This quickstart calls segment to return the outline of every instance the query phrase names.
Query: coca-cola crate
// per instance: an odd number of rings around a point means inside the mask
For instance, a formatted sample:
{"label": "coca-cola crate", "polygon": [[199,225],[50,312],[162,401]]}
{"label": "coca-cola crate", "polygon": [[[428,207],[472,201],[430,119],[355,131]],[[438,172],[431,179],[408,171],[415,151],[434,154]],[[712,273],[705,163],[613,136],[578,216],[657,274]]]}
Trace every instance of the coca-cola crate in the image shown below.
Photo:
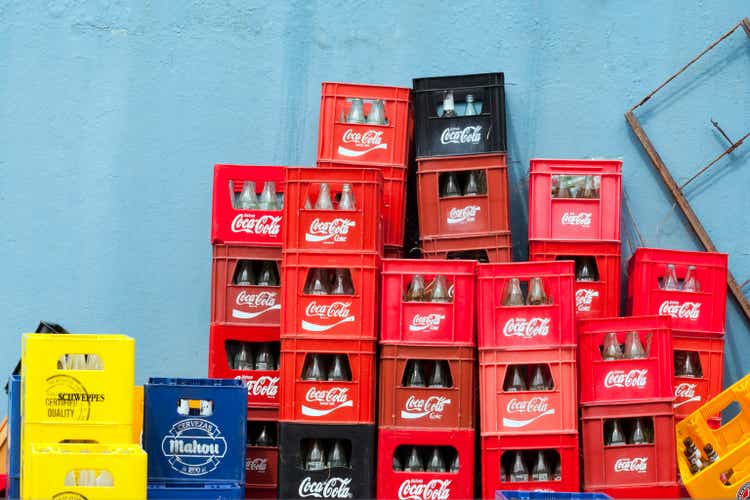
{"label": "coca-cola crate", "polygon": [[[255,247],[215,244],[213,248],[213,254],[211,308],[211,322],[241,326],[269,326],[276,327],[280,326],[281,306],[280,285],[281,249],[270,247]],[[254,284],[249,286],[235,284],[239,271],[239,266],[249,263],[255,274],[256,283],[263,266],[262,262],[273,262],[275,285],[260,285]]]}
{"label": "coca-cola crate", "polygon": [[596,281],[576,281],[574,285],[576,318],[581,319],[618,316],[620,303],[621,247],[620,242],[614,241],[598,242],[594,241],[582,242],[539,240],[529,240],[529,261],[574,260],[590,256],[596,265]]}
{"label": "coca-cola crate", "polygon": [[666,485],[646,486],[637,486],[631,485],[618,488],[596,488],[592,489],[586,488],[586,491],[597,492],[605,494],[614,499],[651,499],[674,498],[684,498],[681,494],[679,485],[671,484]]}
{"label": "coca-cola crate", "polygon": [[[411,115],[411,89],[407,88],[364,84],[322,82],[322,90],[318,142],[318,161],[341,161],[353,164],[372,166],[406,166],[409,159],[409,151],[413,126]],[[364,115],[369,116],[376,101],[382,101],[385,123],[352,123],[347,121],[354,99],[361,99]]]}
{"label": "coca-cola crate", "polygon": [[[580,490],[578,439],[578,432],[556,434],[487,436],[482,435],[481,439],[482,499],[493,499],[497,490],[537,490],[567,492]],[[549,474],[550,480],[531,480],[531,474],[538,451],[542,451],[550,470]],[[516,452],[520,452],[529,474],[529,481],[509,481]],[[556,464],[560,464],[559,475],[556,474]]]}
{"label": "coca-cola crate", "polygon": [[[636,316],[617,318],[604,318],[578,321],[579,347],[580,397],[580,403],[629,402],[655,398],[673,398],[672,378],[673,360],[671,329],[671,318],[667,316]],[[646,357],[627,359],[627,338],[632,333],[637,334]],[[620,359],[604,359],[605,339],[613,333],[616,337]]]}
{"label": "coca-cola crate", "polygon": [[[377,340],[378,299],[380,259],[376,254],[354,254],[306,253],[284,252],[282,263],[283,301],[288,306],[282,308],[281,323],[281,338],[287,338],[366,339]],[[315,295],[306,293],[305,288],[309,274],[316,269],[324,269],[331,273],[336,269],[344,269],[349,271],[354,294],[345,295]]]}
{"label": "coca-cola crate", "polygon": [[[591,159],[530,159],[529,218],[529,239],[578,240],[620,240],[621,172],[622,160]],[[567,185],[572,183],[574,184],[572,190]],[[590,184],[586,190],[586,183]]]}
{"label": "coca-cola crate", "polygon": [[[286,199],[284,211],[287,220],[282,235],[283,247],[285,251],[318,251],[356,253],[361,252],[374,252],[382,254],[383,247],[382,232],[383,199],[382,192],[382,175],[379,170],[372,168],[286,168]],[[354,209],[339,209],[337,199],[341,195],[344,183],[351,185]],[[332,209],[324,210],[314,208],[320,193],[320,187],[325,182],[328,186]],[[305,208],[309,201],[311,208]]]}
{"label": "coca-cola crate", "polygon": [[[279,477],[284,478],[279,484],[279,498],[289,499],[320,498],[332,498],[371,499],[375,497],[375,425],[320,425],[305,423],[281,422],[280,427],[280,450]],[[324,452],[324,461],[335,440],[341,442],[349,467],[325,467],[315,470],[307,470],[307,453],[316,439]]]}
{"label": "coca-cola crate", "polygon": [[[504,78],[504,73],[487,73],[483,74],[421,78],[413,80],[415,99],[415,131],[416,153],[417,158],[441,156],[463,155],[506,151],[506,128]],[[452,92],[456,117],[443,117],[445,97],[448,91]],[[475,114],[465,115],[467,95],[473,95]]]}
{"label": "coca-cola crate", "polygon": [[[577,432],[576,379],[576,351],[574,346],[531,350],[482,350],[479,354],[480,422],[483,436],[497,435],[502,436],[528,434],[552,434],[570,432]],[[538,366],[544,380],[545,389],[531,388]],[[513,387],[514,375],[520,375],[526,387]]]}
{"label": "coca-cola crate", "polygon": [[[598,490],[605,488],[631,487],[676,486],[676,464],[674,419],[671,398],[644,400],[638,403],[612,403],[581,406],[581,429],[584,472],[583,476],[584,488]],[[638,419],[646,442],[632,439]],[[626,444],[609,444],[617,427]]]}
{"label": "coca-cola crate", "polygon": [[245,488],[245,499],[278,499],[278,490],[275,486],[271,488]]}
{"label": "coca-cola crate", "polygon": [[494,233],[488,233],[484,235],[460,235],[429,239],[424,239],[420,241],[423,257],[427,259],[470,259],[485,262],[502,263],[512,261],[512,247],[510,231]]}
{"label": "coca-cola crate", "polygon": [[211,238],[212,244],[229,243],[247,244],[255,246],[271,246],[282,247],[282,209],[270,210],[236,208],[238,197],[242,190],[245,181],[254,181],[256,186],[256,196],[260,195],[266,181],[275,182],[277,194],[283,196],[285,192],[284,173],[286,167],[278,166],[249,166],[216,164],[214,168],[213,205]]}
{"label": "coca-cola crate", "polygon": [[[419,233],[421,238],[438,238],[449,235],[483,234],[489,232],[510,231],[508,191],[507,161],[505,154],[490,154],[467,156],[423,159],[418,161],[418,169],[417,173],[419,213],[425,215],[419,218]],[[473,170],[479,193],[471,195],[441,196],[449,174],[454,176],[459,192],[464,193],[470,174]]]}
{"label": "coca-cola crate", "polygon": [[[530,262],[499,264],[480,264],[477,268],[478,305],[477,310],[478,344],[480,349],[507,349],[544,348],[576,344],[573,298],[574,268],[573,263],[568,261],[557,261],[553,262]],[[503,305],[503,297],[507,287],[514,278],[519,280],[521,288],[525,290],[528,299],[529,281],[534,278],[540,278],[548,303],[540,305]]]}
{"label": "coca-cola crate", "polygon": [[[264,344],[275,356],[279,355],[279,329],[272,327],[241,327],[212,324],[210,328],[209,359],[209,367],[208,374],[210,378],[242,380],[247,388],[247,401],[248,407],[264,408],[278,408],[279,404],[278,388],[279,384],[279,370],[243,370],[233,368],[234,357],[243,344],[249,344],[251,352],[254,356],[257,348]],[[278,356],[275,361],[278,365]]]}
{"label": "coca-cola crate", "polygon": [[[383,345],[380,352],[379,419],[379,426],[410,428],[452,428],[473,429],[475,424],[474,411],[474,368],[475,356],[473,347]],[[424,387],[409,385],[415,360],[425,383]],[[430,387],[431,379],[438,361],[442,370],[442,382],[445,387]]]}
{"label": "coca-cola crate", "polygon": [[[375,422],[376,370],[376,343],[372,340],[333,340],[329,338],[320,340],[298,339],[282,339],[281,348],[281,404],[279,416],[281,421],[288,421],[312,423],[358,423],[371,424]],[[319,354],[321,367],[324,371],[320,378],[327,378],[334,360],[333,355],[341,355],[348,364],[349,380],[304,380],[303,376],[313,359],[312,354]]]}
{"label": "coca-cola crate", "polygon": [[[279,449],[278,442],[279,430],[277,421],[255,420],[248,420],[247,425],[247,443],[245,461],[245,488],[255,488],[264,489],[271,488],[275,490],[278,484],[278,467]],[[270,442],[258,444],[257,439],[263,430]]]}
{"label": "coca-cola crate", "polygon": [[[474,325],[475,277],[476,265],[475,261],[445,260],[386,260],[382,261],[382,294],[380,343],[385,344],[436,345],[442,344],[474,346],[475,342],[474,337]],[[412,278],[416,275],[423,276],[427,288],[437,275],[445,276],[449,292],[449,302],[415,301],[405,300]]]}
{"label": "coca-cola crate", "polygon": [[406,256],[403,248],[394,246],[385,246],[383,255],[385,259],[402,259]]}
{"label": "coca-cola crate", "polygon": [[[674,389],[674,411],[676,420],[685,418],[721,392],[723,388],[724,337],[709,337],[692,334],[685,334],[672,330],[672,345],[674,353],[673,385]],[[687,360],[691,362],[693,370],[691,375],[685,372],[685,364]]]}
{"label": "coca-cola crate", "polygon": [[[377,463],[377,499],[466,499],[474,497],[474,488],[475,434],[473,430],[413,430],[385,428],[381,427],[378,432]],[[446,472],[410,471],[404,470],[414,449],[426,468],[435,450],[442,457]],[[451,472],[451,465],[458,456],[458,471]],[[397,459],[402,463],[398,471],[394,466]]]}
{"label": "coca-cola crate", "polygon": [[[701,252],[643,248],[638,248],[630,260],[628,268],[629,276],[626,307],[631,314],[667,314],[673,317],[672,327],[676,330],[706,334],[723,335],[725,326],[728,254],[712,252]],[[688,266],[695,266],[694,276],[699,286],[699,291],[667,290],[662,288],[668,264],[674,264],[677,278],[680,287],[687,272]]]}
{"label": "coca-cola crate", "polygon": [[239,500],[243,498],[244,489],[242,484],[235,482],[209,483],[198,481],[187,483],[176,483],[157,481],[148,481],[147,499],[190,500],[210,499],[219,500]]}
{"label": "coca-cola crate", "polygon": [[560,492],[560,493],[540,491],[521,491],[517,490],[509,491],[496,491],[495,500],[612,500],[612,497],[605,494],[597,493]]}
{"label": "coca-cola crate", "polygon": [[[397,166],[379,166],[383,179],[383,240],[385,247],[384,252],[393,251],[393,248],[401,248],[404,243],[406,196],[406,189],[407,167]],[[352,168],[350,164],[338,162],[324,162],[318,161],[317,166],[323,168]],[[375,168],[374,165],[367,165]]]}

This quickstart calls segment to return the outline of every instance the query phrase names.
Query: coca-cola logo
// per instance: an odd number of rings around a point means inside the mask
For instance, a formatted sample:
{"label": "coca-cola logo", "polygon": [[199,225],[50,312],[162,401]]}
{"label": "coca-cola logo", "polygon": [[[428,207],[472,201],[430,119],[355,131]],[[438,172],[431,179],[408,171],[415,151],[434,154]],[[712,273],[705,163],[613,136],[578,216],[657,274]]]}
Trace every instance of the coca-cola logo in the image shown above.
{"label": "coca-cola logo", "polygon": [[671,300],[666,300],[660,305],[658,314],[663,315],[668,315],[678,319],[687,319],[693,321],[697,321],[700,316],[701,303],[695,302],[688,302],[680,303],[679,301]]}
{"label": "coca-cola logo", "polygon": [[448,479],[444,480],[438,479],[433,479],[428,481],[418,478],[406,479],[399,487],[398,492],[398,496],[399,500],[447,500],[450,496],[450,488],[452,480]]}
{"label": "coca-cola logo", "polygon": [[576,308],[577,312],[590,312],[592,308],[593,299],[599,297],[599,293],[597,290],[589,289],[578,289],[576,292]]}
{"label": "coca-cola logo", "polygon": [[675,386],[674,392],[674,396],[676,400],[673,406],[677,408],[689,403],[696,402],[700,402],[702,399],[701,395],[696,393],[697,384],[693,383],[680,383]]}
{"label": "coca-cola logo", "polygon": [[349,388],[335,387],[328,389],[319,389],[312,387],[306,392],[305,399],[307,403],[314,403],[318,406],[316,408],[303,404],[301,410],[303,415],[314,417],[321,417],[329,414],[341,408],[348,407],[353,407],[353,402],[348,396]]}
{"label": "coca-cola logo", "polygon": [[616,387],[623,388],[637,388],[641,389],[645,387],[647,383],[647,379],[648,369],[633,369],[628,372],[624,370],[613,370],[607,373],[604,380],[604,388],[611,388]]}
{"label": "coca-cola logo", "polygon": [[355,321],[355,316],[351,315],[351,302],[343,302],[339,301],[328,304],[319,304],[315,301],[311,301],[305,308],[305,313],[308,318],[317,318],[321,320],[332,319],[337,321],[327,325],[323,325],[302,319],[302,329],[308,331],[320,332],[329,330],[341,324]]}
{"label": "coca-cola logo", "polygon": [[277,377],[266,375],[255,378],[255,375],[239,375],[234,378],[243,381],[247,388],[248,395],[251,396],[265,397],[273,399],[277,398],[279,377]]}
{"label": "coca-cola logo", "polygon": [[521,399],[513,398],[506,404],[506,413],[512,415],[517,414],[524,415],[533,415],[528,418],[514,418],[507,416],[503,417],[503,426],[510,428],[522,428],[527,426],[546,416],[556,414],[555,408],[550,408],[549,403],[549,397],[538,396],[527,399]]}
{"label": "coca-cola logo", "polygon": [[463,224],[475,221],[477,213],[481,210],[481,207],[474,205],[470,205],[463,208],[452,208],[449,212],[447,219],[447,224]]}
{"label": "coca-cola logo", "polygon": [[281,216],[265,215],[258,217],[254,214],[243,213],[239,213],[234,218],[231,225],[231,231],[235,233],[245,233],[257,235],[263,235],[271,237],[277,237],[280,233]]}
{"label": "coca-cola logo", "polygon": [[322,221],[316,217],[310,224],[309,228],[305,236],[307,242],[314,242],[342,243],[347,241],[347,237],[350,229],[356,227],[356,221],[346,218],[335,218],[330,221]]}
{"label": "coca-cola logo", "polygon": [[298,489],[299,496],[303,498],[311,497],[320,498],[353,498],[350,486],[352,479],[348,478],[331,477],[326,480],[318,481],[313,481],[311,477],[307,476],[302,480]]}
{"label": "coca-cola logo", "polygon": [[636,457],[632,458],[622,457],[617,460],[614,465],[614,472],[627,472],[646,473],[648,466],[648,457]]}
{"label": "coca-cola logo", "polygon": [[539,336],[548,336],[550,329],[551,318],[533,318],[529,319],[521,318],[510,318],[505,324],[503,328],[503,335],[507,337],[511,337],[515,336],[525,338],[531,338]]}
{"label": "coca-cola logo", "polygon": [[265,291],[257,293],[249,293],[242,289],[235,299],[236,305],[241,306],[246,306],[252,309],[263,308],[260,310],[255,310],[249,312],[233,308],[232,313],[233,317],[239,319],[253,319],[271,311],[280,309],[281,305],[276,303],[277,297],[277,293]]}
{"label": "coca-cola logo", "polygon": [[246,462],[246,470],[261,473],[266,473],[268,466],[268,458],[255,457],[257,458],[247,459]]}
{"label": "coca-cola logo", "polygon": [[383,142],[383,131],[379,131],[370,129],[364,132],[356,132],[350,128],[345,131],[341,139],[344,144],[348,144],[359,149],[350,149],[342,145],[338,145],[338,154],[347,157],[359,157],[367,154],[374,150],[387,150],[388,144]]}
{"label": "coca-cola logo", "polygon": [[447,405],[451,404],[451,400],[443,396],[432,396],[425,399],[421,399],[411,394],[404,404],[404,408],[401,412],[401,418],[412,420],[427,417],[431,420],[440,420],[442,417]]}
{"label": "coca-cola logo", "polygon": [[439,330],[440,324],[443,319],[445,319],[445,315],[434,313],[423,315],[417,313],[414,316],[409,327],[409,331],[415,332],[422,331],[435,331]]}
{"label": "coca-cola logo", "polygon": [[442,145],[453,144],[479,144],[482,140],[481,131],[483,126],[479,125],[474,126],[468,126],[462,129],[461,127],[449,127],[443,130],[440,140]]}
{"label": "coca-cola logo", "polygon": [[586,227],[590,227],[592,220],[592,213],[582,212],[578,213],[572,212],[565,212],[561,218],[561,223],[564,225],[572,225]]}

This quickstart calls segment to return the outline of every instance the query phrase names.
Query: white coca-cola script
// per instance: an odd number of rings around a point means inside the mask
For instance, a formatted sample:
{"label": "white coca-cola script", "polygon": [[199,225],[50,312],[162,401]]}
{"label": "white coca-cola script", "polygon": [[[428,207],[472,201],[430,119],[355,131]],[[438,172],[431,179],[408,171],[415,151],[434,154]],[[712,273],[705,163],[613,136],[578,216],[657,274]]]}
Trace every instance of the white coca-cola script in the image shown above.
{"label": "white coca-cola script", "polygon": [[590,227],[592,220],[592,213],[582,212],[578,213],[572,212],[564,212],[561,218],[561,223],[564,225],[572,225],[586,227]]}
{"label": "white coca-cola script", "polygon": [[412,420],[427,417],[432,420],[437,420],[441,419],[445,410],[447,405],[451,404],[451,400],[443,396],[432,396],[425,399],[421,399],[411,394],[407,399],[401,412],[401,418]]}
{"label": "white coca-cola script", "polygon": [[264,396],[272,399],[276,399],[278,390],[279,377],[265,375],[257,378],[253,375],[239,375],[234,378],[244,381],[249,396]]}
{"label": "white coca-cola script", "polygon": [[440,324],[443,319],[445,319],[445,315],[434,313],[423,315],[416,313],[413,317],[408,330],[413,332],[424,331],[435,331],[439,330]]}
{"label": "white coca-cola script", "polygon": [[265,215],[258,217],[254,214],[243,213],[239,213],[234,218],[231,225],[231,231],[235,233],[243,232],[248,234],[261,235],[272,237],[278,237],[280,233],[281,216]]}
{"label": "white coca-cola script", "polygon": [[621,370],[613,370],[607,373],[604,380],[604,384],[605,388],[611,388],[615,387],[624,388],[637,388],[641,389],[645,387],[647,383],[647,379],[648,369],[633,369],[628,372]]}
{"label": "white coca-cola script", "polygon": [[341,408],[348,407],[353,407],[353,402],[348,396],[349,388],[335,387],[328,389],[318,389],[312,386],[307,392],[305,396],[305,402],[313,404],[317,407],[309,406],[303,403],[301,409],[303,415],[314,417],[321,417],[329,414]]}
{"label": "white coca-cola script", "polygon": [[249,293],[243,290],[236,297],[235,302],[237,306],[246,306],[252,310],[251,312],[241,310],[233,308],[232,313],[233,317],[239,319],[253,319],[273,310],[278,310],[282,307],[277,302],[277,293],[265,291],[257,293]]}
{"label": "white coca-cola script", "polygon": [[679,301],[671,300],[666,300],[659,306],[658,314],[663,315],[669,315],[674,318],[683,319],[687,319],[693,321],[697,321],[700,316],[701,303],[695,302],[688,302],[680,303]]}
{"label": "white coca-cola script", "polygon": [[452,208],[449,212],[447,219],[447,224],[464,224],[476,221],[476,214],[481,211],[481,207],[474,205],[470,205],[463,208]]}
{"label": "white coca-cola script", "polygon": [[628,458],[624,457],[617,460],[614,465],[614,472],[627,472],[646,473],[648,466],[648,457],[640,457]]}
{"label": "white coca-cola script", "polygon": [[675,386],[674,394],[675,398],[691,398],[695,397],[695,390],[697,384],[685,383],[681,383]]}
{"label": "white coca-cola script", "polygon": [[550,408],[548,397],[540,396],[536,396],[528,399],[524,399],[512,398],[506,405],[506,413],[509,415],[520,415],[514,418],[509,416],[503,416],[503,426],[511,428],[523,428],[537,421],[546,416],[556,414],[555,408]]}
{"label": "white coca-cola script", "polygon": [[354,322],[356,318],[351,312],[351,308],[352,302],[345,302],[339,301],[328,304],[320,304],[315,301],[311,301],[305,308],[305,313],[308,318],[315,318],[321,320],[332,319],[336,322],[328,324],[321,324],[306,320],[302,320],[302,329],[308,331],[320,332],[329,330],[341,324],[346,323]]}
{"label": "white coca-cola script", "polygon": [[591,312],[593,300],[595,297],[599,297],[599,292],[595,290],[591,289],[578,289],[576,292],[576,308],[578,312]]}
{"label": "white coca-cola script", "polygon": [[374,150],[387,150],[388,144],[383,141],[383,131],[380,131],[371,129],[364,132],[356,132],[351,128],[346,130],[342,136],[341,140],[343,144],[350,145],[356,149],[351,149],[343,145],[339,145],[337,151],[339,155],[350,157],[357,157],[365,155]]}
{"label": "white coca-cola script", "polygon": [[423,479],[407,479],[399,486],[398,493],[399,500],[447,500],[450,496],[450,486],[453,480],[447,480],[433,479],[425,482]]}
{"label": "white coca-cola script", "polygon": [[514,337],[531,338],[539,336],[547,336],[550,331],[551,318],[533,318],[529,319],[523,318],[510,318],[505,324],[503,328],[503,335],[507,337]]}
{"label": "white coca-cola script", "polygon": [[318,481],[314,481],[308,476],[302,480],[298,489],[299,496],[305,498],[311,497],[318,498],[352,498],[352,494],[350,486],[352,479],[348,478],[331,477],[326,480]]}
{"label": "white coca-cola script", "polygon": [[481,124],[476,126],[468,126],[464,128],[456,127],[449,127],[443,130],[441,137],[441,142],[443,145],[452,144],[479,144],[482,139],[481,132],[482,128]]}
{"label": "white coca-cola script", "polygon": [[350,229],[356,227],[356,221],[346,218],[335,218],[329,221],[322,221],[316,217],[310,224],[309,228],[305,236],[306,242],[313,242],[342,243],[347,241],[348,234]]}
{"label": "white coca-cola script", "polygon": [[248,459],[246,462],[246,470],[252,471],[260,473],[264,473],[267,471],[268,463],[268,458],[263,458],[257,457],[252,459]]}

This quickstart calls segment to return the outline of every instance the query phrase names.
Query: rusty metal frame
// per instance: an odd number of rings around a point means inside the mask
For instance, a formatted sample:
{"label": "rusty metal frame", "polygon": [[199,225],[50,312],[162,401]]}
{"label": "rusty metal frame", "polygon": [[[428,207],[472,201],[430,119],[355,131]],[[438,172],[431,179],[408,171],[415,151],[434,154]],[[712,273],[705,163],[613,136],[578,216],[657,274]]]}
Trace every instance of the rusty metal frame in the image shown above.
{"label": "rusty metal frame", "polygon": [[[625,118],[646,152],[654,167],[658,172],[698,238],[707,251],[717,251],[716,247],[683,193],[683,189],[691,182],[710,168],[721,159],[735,150],[750,136],[750,131],[737,141],[732,141],[716,122],[712,119],[712,124],[730,144],[728,148],[703,167],[685,183],[678,185],[633,112],[643,105],[658,92],[681,74],[693,64],[740,28],[744,30],[746,34],[750,39],[750,20],[744,18],[738,23],[650,93],[637,104],[625,113]],[[738,284],[731,272],[728,272],[728,286],[747,318],[750,322],[750,303],[742,291],[742,287],[749,282]]]}

